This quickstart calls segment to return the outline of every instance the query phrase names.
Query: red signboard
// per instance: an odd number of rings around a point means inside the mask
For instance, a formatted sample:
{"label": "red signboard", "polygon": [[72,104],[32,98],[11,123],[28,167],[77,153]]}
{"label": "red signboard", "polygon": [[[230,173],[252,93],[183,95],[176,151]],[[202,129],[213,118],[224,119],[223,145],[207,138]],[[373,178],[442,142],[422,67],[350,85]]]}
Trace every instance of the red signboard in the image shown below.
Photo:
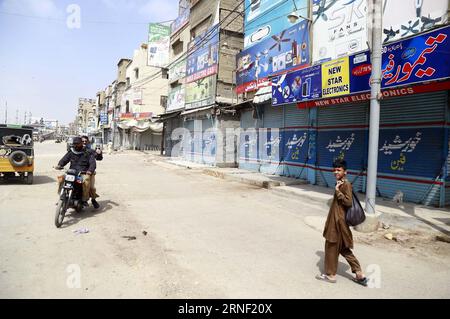
{"label": "red signboard", "polygon": [[[450,90],[450,81],[444,81],[446,82],[428,83],[430,84],[412,86],[396,88],[391,88],[382,90],[383,97],[384,99],[394,97],[398,97],[416,94],[432,92]],[[340,97],[298,103],[297,107],[301,109],[314,107],[327,106],[337,105],[342,104],[355,103],[369,101],[371,96],[370,92]]]}

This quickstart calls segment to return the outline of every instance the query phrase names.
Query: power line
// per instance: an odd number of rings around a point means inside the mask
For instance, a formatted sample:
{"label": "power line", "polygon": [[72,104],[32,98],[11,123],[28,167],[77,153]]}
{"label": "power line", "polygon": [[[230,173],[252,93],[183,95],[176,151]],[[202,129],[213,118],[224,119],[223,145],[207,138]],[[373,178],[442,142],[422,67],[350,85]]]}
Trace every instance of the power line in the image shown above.
{"label": "power line", "polygon": [[[0,11],[0,14],[28,18],[43,20],[49,21],[62,22],[66,22],[67,20],[68,19],[49,17],[44,17],[40,16],[28,15],[17,13],[8,12]],[[82,23],[93,24],[120,24],[141,25],[148,25],[148,22],[131,22],[109,21],[105,21],[85,20],[83,18]],[[159,22],[155,22],[153,23],[163,24],[175,21],[175,19],[171,19],[173,20],[168,20]]]}

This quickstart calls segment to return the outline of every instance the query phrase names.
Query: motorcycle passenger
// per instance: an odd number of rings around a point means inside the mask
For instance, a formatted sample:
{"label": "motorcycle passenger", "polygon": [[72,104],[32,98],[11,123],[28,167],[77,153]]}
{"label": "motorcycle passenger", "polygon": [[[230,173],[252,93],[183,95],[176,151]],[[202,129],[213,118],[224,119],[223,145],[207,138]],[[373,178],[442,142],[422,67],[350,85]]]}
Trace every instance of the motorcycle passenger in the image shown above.
{"label": "motorcycle passenger", "polygon": [[[73,140],[73,146],[59,162],[55,169],[61,169],[70,162],[70,169],[74,169],[81,172],[87,172],[82,175],[83,180],[82,187],[82,201],[84,206],[88,206],[88,202],[90,195],[90,184],[91,176],[95,173],[96,167],[96,163],[95,158],[92,153],[85,149],[80,137],[75,137]],[[58,178],[61,187],[63,179]]]}
{"label": "motorcycle passenger", "polygon": [[[94,156],[95,160],[99,161],[103,160],[103,155],[101,150],[99,149],[93,150],[88,136],[83,136],[81,137],[84,147]],[[96,200],[99,196],[96,192],[95,183],[96,175],[95,171],[91,176],[90,185],[90,195],[92,204],[96,210],[97,210],[100,206]]]}

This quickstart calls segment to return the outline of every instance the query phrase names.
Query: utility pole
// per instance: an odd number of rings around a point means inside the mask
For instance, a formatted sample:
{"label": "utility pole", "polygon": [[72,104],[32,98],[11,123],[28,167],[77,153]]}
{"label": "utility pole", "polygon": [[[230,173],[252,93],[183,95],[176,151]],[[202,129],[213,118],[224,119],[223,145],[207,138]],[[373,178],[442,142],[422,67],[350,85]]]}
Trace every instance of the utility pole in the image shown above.
{"label": "utility pole", "polygon": [[5,103],[5,123],[3,124],[7,124],[7,123],[8,119],[7,121],[8,115],[8,111],[7,100]]}
{"label": "utility pole", "polygon": [[27,113],[28,112],[24,111],[24,119],[23,124],[25,125],[28,123],[26,121]]}
{"label": "utility pole", "polygon": [[382,53],[382,11],[383,7],[382,0],[373,0],[372,44],[371,52],[372,68],[371,98],[370,107],[369,149],[368,156],[366,203],[365,208],[367,213],[366,222],[357,227],[357,230],[367,232],[375,231],[378,227],[378,221],[375,208],[376,202],[377,173],[378,161],[379,132],[380,116],[381,81]]}
{"label": "utility pole", "polygon": [[15,124],[19,124],[19,111],[20,110],[16,109],[16,117]]}

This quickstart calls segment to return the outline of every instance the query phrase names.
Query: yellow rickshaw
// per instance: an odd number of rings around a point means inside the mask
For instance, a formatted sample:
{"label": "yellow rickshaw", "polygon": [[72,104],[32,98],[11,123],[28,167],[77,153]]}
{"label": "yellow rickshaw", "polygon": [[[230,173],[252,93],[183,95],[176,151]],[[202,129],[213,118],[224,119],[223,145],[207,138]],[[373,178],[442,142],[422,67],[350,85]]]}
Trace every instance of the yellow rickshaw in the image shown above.
{"label": "yellow rickshaw", "polygon": [[18,175],[28,184],[33,184],[34,160],[33,137],[33,128],[29,126],[0,124],[0,177],[6,180],[17,176]]}

